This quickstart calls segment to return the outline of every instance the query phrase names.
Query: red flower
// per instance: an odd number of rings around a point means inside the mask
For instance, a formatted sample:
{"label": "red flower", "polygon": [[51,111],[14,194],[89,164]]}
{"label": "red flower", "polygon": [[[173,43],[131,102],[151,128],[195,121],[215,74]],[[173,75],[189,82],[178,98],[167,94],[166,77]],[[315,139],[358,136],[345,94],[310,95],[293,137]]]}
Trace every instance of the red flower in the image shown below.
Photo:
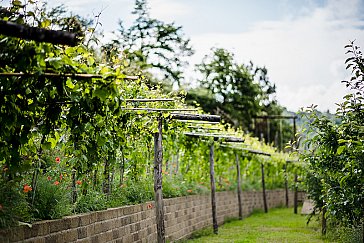
{"label": "red flower", "polygon": [[54,185],[58,186],[56,185],[59,185],[59,181],[55,181],[54,184]]}
{"label": "red flower", "polygon": [[81,185],[82,183],[82,181],[78,180],[77,179],[76,184]]}
{"label": "red flower", "polygon": [[147,207],[147,209],[152,209],[153,207],[153,205],[152,204],[148,204]]}
{"label": "red flower", "polygon": [[23,192],[25,193],[29,193],[27,192],[32,191],[32,187],[26,184],[23,186]]}
{"label": "red flower", "polygon": [[48,182],[49,181],[52,179],[49,175],[47,178]]}
{"label": "red flower", "polygon": [[60,157],[56,157],[56,159],[55,159],[57,164],[61,163],[60,162]]}
{"label": "red flower", "polygon": [[60,180],[64,179],[63,178],[63,174],[60,174]]}

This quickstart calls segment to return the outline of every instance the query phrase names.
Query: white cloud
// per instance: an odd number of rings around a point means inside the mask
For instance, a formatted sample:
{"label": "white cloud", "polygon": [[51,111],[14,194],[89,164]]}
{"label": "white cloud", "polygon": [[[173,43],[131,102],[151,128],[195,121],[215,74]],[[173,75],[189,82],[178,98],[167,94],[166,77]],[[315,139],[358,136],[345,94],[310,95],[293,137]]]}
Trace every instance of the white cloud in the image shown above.
{"label": "white cloud", "polygon": [[149,0],[150,12],[151,16],[155,18],[161,19],[168,22],[173,22],[177,16],[183,16],[189,14],[192,10],[192,8],[188,5],[184,3],[168,0]]}
{"label": "white cloud", "polygon": [[347,91],[340,81],[346,78],[348,73],[345,69],[344,62],[346,58],[344,47],[350,40],[357,39],[357,43],[364,48],[364,29],[359,27],[364,25],[359,19],[359,0],[331,0],[322,8],[316,7],[305,14],[298,17],[284,19],[280,21],[269,21],[261,22],[253,26],[249,31],[235,34],[210,33],[191,37],[193,44],[197,51],[193,62],[200,62],[203,55],[207,54],[210,47],[214,46],[223,47],[234,52],[238,60],[245,63],[251,60],[257,65],[265,65],[268,69],[268,73],[272,81],[277,84],[277,97],[281,104],[293,110],[313,104],[318,104],[320,109],[324,110],[329,109],[333,111],[336,107],[335,103],[339,102],[341,98]]}

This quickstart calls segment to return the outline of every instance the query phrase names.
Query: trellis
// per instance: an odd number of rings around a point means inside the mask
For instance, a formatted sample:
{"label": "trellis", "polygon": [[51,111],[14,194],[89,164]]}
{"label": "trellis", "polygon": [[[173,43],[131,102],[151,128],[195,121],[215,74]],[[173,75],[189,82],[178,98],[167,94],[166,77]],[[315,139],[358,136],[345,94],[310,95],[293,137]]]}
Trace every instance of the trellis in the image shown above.
{"label": "trellis", "polygon": [[[212,216],[213,224],[213,232],[218,235],[218,227],[216,211],[216,189],[215,180],[214,159],[214,143],[213,141],[210,145],[209,161],[210,165],[210,173],[211,195]],[[240,138],[230,136],[213,134],[203,133],[184,133],[185,135],[193,137],[210,137],[214,138],[214,141],[221,139],[226,142],[242,143],[244,140]],[[240,203],[239,204],[241,207]]]}
{"label": "trellis", "polygon": [[[241,192],[241,185],[240,164],[239,160],[238,155],[239,154],[235,153],[236,159],[236,164],[238,176],[238,192],[239,212],[239,219],[242,219]],[[261,161],[261,171],[262,191],[264,210],[266,214],[268,211],[266,195],[265,180],[264,165]],[[235,150],[239,150],[250,153],[265,156],[271,156],[271,154],[262,151],[250,149],[248,148],[234,147],[226,145],[221,145],[224,147],[230,148]]]}
{"label": "trellis", "polygon": [[[270,124],[269,120],[280,120],[280,121],[288,119],[288,120],[292,119],[293,123],[293,133],[292,137],[293,141],[296,141],[296,134],[297,130],[296,125],[296,119],[299,118],[295,115],[257,115],[259,116],[254,116],[254,125],[256,130],[257,128],[257,119],[262,119],[266,121],[267,131],[267,143],[270,143]],[[282,136],[282,122],[280,122],[280,136]],[[287,205],[285,206],[288,206],[288,202],[286,203]],[[281,140],[283,139],[281,138],[280,138]]]}
{"label": "trellis", "polygon": [[[169,119],[192,124],[198,124],[199,126],[194,126],[190,125],[189,128],[194,128],[208,130],[221,130],[218,128],[210,128],[200,126],[204,124],[219,124],[221,119],[220,116],[212,115],[184,113],[178,113],[176,112],[195,111],[198,109],[182,108],[160,108],[138,107],[121,107],[121,110],[130,111],[137,111],[156,112],[160,114],[157,118],[158,126],[158,132],[154,133],[154,185],[156,214],[157,236],[158,242],[165,242],[164,207],[163,203],[162,180],[163,147],[162,140],[163,112],[171,112]],[[31,40],[73,46],[77,45],[79,41],[77,34],[63,31],[48,30],[40,28],[21,25],[6,21],[0,20],[0,34]],[[96,78],[100,79],[111,78],[114,76],[105,76],[97,74],[79,73],[52,73],[46,72],[44,73],[0,73],[1,77],[37,77],[41,76],[49,78],[61,77],[77,79],[91,79]],[[214,165],[214,143],[213,141],[210,145],[209,159],[210,167],[211,199],[212,209],[213,227],[214,233],[218,234],[218,229],[216,211],[216,193]],[[245,141],[240,138],[222,134],[192,133],[184,133],[184,135],[192,137],[212,137],[215,141],[220,140],[225,142],[240,143]],[[173,102],[175,99],[163,98],[150,99],[142,98],[124,99],[126,103],[150,102]],[[238,177],[239,218],[242,219],[241,196],[240,165],[237,153],[236,154],[236,162]],[[270,156],[270,154],[260,151],[252,150],[245,148],[229,147],[235,149],[239,149],[251,153]],[[264,171],[264,166],[262,162],[262,179],[264,203],[265,212],[267,207],[265,194]],[[135,80],[139,79],[139,76],[118,75],[117,77],[122,79]],[[60,104],[67,104],[67,101],[59,103]],[[73,184],[75,184],[75,179],[73,176]],[[295,176],[295,181],[297,180],[297,176]]]}

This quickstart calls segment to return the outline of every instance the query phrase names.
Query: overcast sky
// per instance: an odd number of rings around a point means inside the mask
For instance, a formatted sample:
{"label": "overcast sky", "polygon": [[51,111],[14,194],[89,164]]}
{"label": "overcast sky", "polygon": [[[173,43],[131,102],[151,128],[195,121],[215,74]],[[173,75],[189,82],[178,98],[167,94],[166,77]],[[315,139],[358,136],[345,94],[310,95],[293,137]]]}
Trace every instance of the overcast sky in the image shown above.
{"label": "overcast sky", "polygon": [[[342,97],[347,91],[340,81],[348,77],[344,62],[346,58],[344,47],[351,40],[356,40],[356,43],[364,49],[364,0],[223,0],[149,0],[149,5],[151,9],[151,16],[166,22],[174,21],[177,25],[181,25],[187,37],[191,38],[191,42],[197,53],[190,60],[192,65],[201,62],[204,55],[208,54],[211,47],[223,47],[234,53],[237,60],[242,63],[247,63],[252,60],[255,65],[266,67],[271,81],[277,85],[277,98],[282,105],[293,111],[316,103],[320,110],[336,111],[335,103],[340,102]],[[133,8],[134,0],[50,0],[50,5],[65,4],[72,12],[89,17],[103,9],[100,20],[106,37],[110,35],[107,33],[117,29],[117,23],[119,18],[129,25],[134,17],[130,14]],[[189,80],[193,78],[190,70],[186,75]]]}

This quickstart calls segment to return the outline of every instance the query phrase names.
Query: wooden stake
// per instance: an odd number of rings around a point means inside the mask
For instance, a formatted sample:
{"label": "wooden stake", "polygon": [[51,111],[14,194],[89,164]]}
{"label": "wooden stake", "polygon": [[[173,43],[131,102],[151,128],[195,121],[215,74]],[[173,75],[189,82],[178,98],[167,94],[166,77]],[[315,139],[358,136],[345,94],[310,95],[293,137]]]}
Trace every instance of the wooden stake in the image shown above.
{"label": "wooden stake", "polygon": [[77,200],[77,196],[76,181],[76,169],[73,168],[72,171],[72,201],[74,204]]}
{"label": "wooden stake", "polygon": [[322,230],[321,228],[322,232],[322,235],[326,235],[327,227],[325,213],[326,215],[326,209],[325,204],[322,208]]}
{"label": "wooden stake", "polygon": [[265,182],[264,173],[264,165],[265,164],[261,163],[261,167],[262,181],[263,198],[264,210],[265,213],[269,212],[268,211],[266,196]]}
{"label": "wooden stake", "polygon": [[155,203],[156,220],[157,228],[157,243],[165,243],[165,236],[164,213],[164,209],[162,189],[162,161],[163,157],[162,138],[162,125],[163,121],[161,115],[158,119],[158,132],[154,134],[154,146],[155,150],[154,165],[154,181]]}
{"label": "wooden stake", "polygon": [[286,207],[289,207],[289,197],[288,192],[289,194],[288,188],[288,184],[287,169],[287,162],[285,162],[284,167],[285,184],[285,201]]}
{"label": "wooden stake", "polygon": [[294,178],[294,214],[297,214],[298,202],[298,194],[297,179],[297,173],[295,173]]}
{"label": "wooden stake", "polygon": [[233,137],[228,135],[220,134],[204,133],[194,133],[186,132],[183,134],[188,136],[195,137],[214,137],[214,139],[222,139],[226,142],[231,142],[240,143],[244,142],[244,139],[236,137]]}
{"label": "wooden stake", "polygon": [[28,40],[32,40],[40,42],[49,42],[47,43],[66,45],[73,46],[77,45],[81,40],[76,33],[67,32],[65,31],[53,30],[43,29],[45,28],[32,27],[11,22],[7,21],[0,20],[0,34],[9,36],[16,37]]}
{"label": "wooden stake", "polygon": [[190,114],[176,113],[172,113],[171,116],[172,119],[181,120],[187,120],[202,121],[215,122],[219,122],[221,121],[221,117],[216,115],[212,115],[196,114]]}
{"label": "wooden stake", "polygon": [[106,159],[104,165],[104,170],[103,177],[104,175],[103,186],[103,193],[107,195],[108,197],[110,193],[110,172],[109,165],[110,167],[109,160],[110,159]]}
{"label": "wooden stake", "polygon": [[236,153],[236,159],[237,177],[237,192],[238,198],[239,216],[239,220],[242,220],[243,216],[242,209],[242,203],[241,196],[242,192],[241,185],[241,178],[240,167],[240,163],[238,153]]}
{"label": "wooden stake", "polygon": [[216,212],[216,189],[215,185],[214,168],[214,144],[213,142],[210,146],[210,174],[211,192],[211,200],[212,210],[213,228],[214,234],[218,234],[218,226]]}

